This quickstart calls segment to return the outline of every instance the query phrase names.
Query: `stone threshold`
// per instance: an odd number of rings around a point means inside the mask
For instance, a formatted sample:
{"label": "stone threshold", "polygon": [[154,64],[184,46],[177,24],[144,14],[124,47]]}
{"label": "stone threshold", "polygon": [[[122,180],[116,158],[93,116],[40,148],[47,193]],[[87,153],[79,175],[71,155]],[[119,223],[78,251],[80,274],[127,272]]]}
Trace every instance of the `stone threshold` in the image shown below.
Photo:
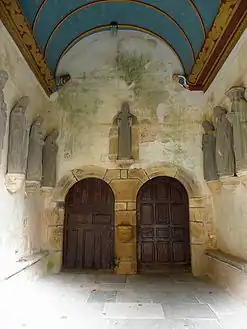
{"label": "stone threshold", "polygon": [[220,250],[206,250],[205,253],[208,257],[212,258],[227,264],[243,272],[247,273],[247,261],[244,260],[238,257],[225,253]]}
{"label": "stone threshold", "polygon": [[27,256],[23,257],[6,265],[6,267],[3,263],[4,269],[1,269],[0,277],[0,281],[2,281],[7,280],[21,272],[34,265],[40,261],[42,259],[48,256],[49,252],[42,252]]}

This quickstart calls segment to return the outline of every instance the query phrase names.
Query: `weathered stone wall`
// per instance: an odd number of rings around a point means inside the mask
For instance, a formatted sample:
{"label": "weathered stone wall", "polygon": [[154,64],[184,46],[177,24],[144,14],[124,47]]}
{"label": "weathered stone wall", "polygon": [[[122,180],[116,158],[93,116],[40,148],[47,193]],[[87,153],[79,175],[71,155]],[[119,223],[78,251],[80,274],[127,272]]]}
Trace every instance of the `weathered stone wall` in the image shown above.
{"label": "weathered stone wall", "polygon": [[[246,177],[225,180],[222,186],[218,185],[218,191],[214,191],[214,207],[215,211],[218,247],[223,251],[247,260],[247,209],[246,202],[247,198]],[[211,108],[214,106],[219,105],[223,106],[228,110],[230,110],[231,104],[229,98],[225,96],[225,92],[234,86],[242,86],[247,88],[247,70],[246,66],[247,44],[247,29],[242,37],[218,74],[215,80],[208,90],[205,96],[207,98]]]}
{"label": "weathered stone wall", "polygon": [[[59,179],[69,170],[90,164],[98,165],[108,168],[115,168],[117,164],[112,159],[112,146],[115,135],[112,130],[114,120],[121,107],[122,101],[129,101],[131,112],[136,116],[139,136],[139,152],[135,152],[136,161],[132,167],[143,168],[161,162],[172,163],[193,172],[193,177],[203,185],[201,143],[201,129],[200,124],[207,109],[205,106],[202,93],[191,93],[178,85],[171,79],[172,70],[181,71],[181,66],[177,58],[169,48],[154,38],[138,32],[125,31],[120,33],[118,37],[112,38],[108,32],[104,32],[88,37],[77,44],[61,61],[58,67],[58,75],[69,71],[73,80],[59,92],[58,102],[64,111],[61,127],[59,158]],[[138,135],[135,129],[134,136]]]}
{"label": "weathered stone wall", "polygon": [[[126,216],[133,221],[131,225],[135,225],[135,198],[139,185],[139,175],[146,175],[150,178],[160,175],[174,176],[174,170],[180,172],[179,179],[185,186],[190,198],[190,218],[192,253],[192,264],[195,274],[205,272],[207,264],[202,252],[207,248],[217,247],[246,258],[246,245],[245,232],[247,227],[244,204],[246,197],[245,189],[241,184],[234,192],[221,190],[212,194],[203,180],[201,142],[201,123],[205,117],[209,117],[212,107],[216,105],[224,105],[229,108],[229,101],[223,93],[232,86],[238,84],[247,85],[247,73],[244,65],[247,51],[246,33],[242,38],[231,56],[205,95],[199,92],[192,93],[182,88],[171,79],[172,73],[182,71],[181,65],[172,51],[158,40],[138,32],[125,31],[113,38],[106,32],[93,35],[81,41],[67,53],[58,66],[58,74],[70,73],[73,79],[59,91],[58,98],[52,96],[53,101],[47,98],[5,29],[1,25],[0,36],[0,68],[6,70],[10,77],[4,92],[8,108],[8,113],[21,96],[30,96],[30,103],[26,112],[30,124],[37,115],[43,116],[46,133],[56,128],[60,133],[58,140],[59,151],[57,160],[58,176],[58,184],[54,191],[47,189],[30,193],[23,188],[14,195],[9,194],[4,185],[4,176],[6,168],[7,132],[5,138],[5,144],[0,179],[1,213],[3,217],[0,226],[2,232],[0,244],[2,251],[8,246],[8,255],[14,255],[15,251],[22,253],[33,250],[48,249],[52,252],[46,268],[52,271],[60,270],[61,260],[64,212],[63,203],[69,188],[79,179],[86,177],[95,177],[104,178],[106,172],[113,177],[106,180],[112,185],[116,199],[116,226]],[[135,161],[129,170],[121,170],[114,160],[116,149],[116,131],[112,130],[114,119],[121,107],[122,101],[128,101],[131,107],[131,111],[137,118],[134,136],[136,145],[135,152]],[[116,252],[126,266],[133,269],[135,237],[131,243],[124,251],[128,254],[121,255],[123,249],[120,241],[116,248]],[[131,195],[130,190],[124,200],[118,195],[130,179],[136,187],[136,191]],[[192,186],[197,186],[197,193],[193,194]],[[136,172],[138,177],[131,176]]]}
{"label": "weathered stone wall", "polygon": [[204,275],[207,271],[207,258],[204,254],[204,250],[210,248],[215,248],[215,235],[212,215],[211,199],[201,195],[201,189],[191,177],[182,169],[175,166],[162,164],[161,166],[149,167],[145,169],[108,169],[98,166],[85,166],[70,172],[59,181],[54,191],[47,191],[44,215],[44,221],[47,226],[47,236],[46,249],[50,250],[47,265],[47,271],[60,272],[62,261],[63,235],[65,206],[65,198],[71,186],[82,179],[89,177],[94,177],[102,179],[109,184],[114,194],[115,200],[115,253],[116,265],[115,272],[119,274],[135,274],[137,270],[137,256],[136,229],[138,224],[136,213],[136,200],[138,192],[141,186],[150,179],[160,176],[167,176],[176,178],[184,185],[187,191],[189,199],[190,237],[191,247],[192,269],[194,275]]}
{"label": "weathered stone wall", "polygon": [[[41,240],[40,233],[42,224],[40,220],[40,213],[43,205],[41,204],[40,193],[38,192],[31,196],[25,192],[25,186],[12,195],[5,187],[5,175],[7,166],[8,130],[8,124],[7,127],[4,142],[4,149],[2,153],[2,161],[0,169],[0,211],[1,215],[0,226],[1,235],[0,236],[0,255],[2,264],[6,267],[13,261],[30,252],[40,250],[41,246]],[[57,127],[57,119],[59,111],[56,112],[56,104],[48,99],[39,85],[35,77],[24,60],[18,49],[0,21],[0,69],[4,70],[10,75],[4,90],[4,97],[7,104],[8,118],[11,110],[15,104],[19,101],[22,96],[29,96],[30,103],[27,109],[27,118],[30,123],[37,115],[41,115],[45,121],[45,131],[50,131],[53,127]]]}

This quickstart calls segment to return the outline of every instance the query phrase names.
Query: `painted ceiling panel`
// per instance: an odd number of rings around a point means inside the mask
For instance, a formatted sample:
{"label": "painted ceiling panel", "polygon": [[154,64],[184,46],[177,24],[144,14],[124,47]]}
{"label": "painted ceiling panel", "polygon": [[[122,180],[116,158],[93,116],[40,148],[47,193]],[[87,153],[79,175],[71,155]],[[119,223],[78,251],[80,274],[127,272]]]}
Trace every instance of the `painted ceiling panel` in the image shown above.
{"label": "painted ceiling panel", "polygon": [[[120,3],[113,3],[106,2],[96,4],[81,11],[76,12],[73,16],[69,17],[53,35],[48,44],[46,50],[46,56],[49,60],[48,62],[53,71],[54,70],[60,54],[71,41],[80,36],[81,30],[77,28],[80,21],[84,31],[92,30],[95,26],[94,22],[97,21],[99,26],[108,25],[111,20],[112,14],[116,20],[122,24],[135,26],[155,32],[172,45],[177,54],[179,54],[187,72],[189,72],[194,62],[193,52],[189,43],[184,36],[181,30],[170,20],[164,20],[162,14],[136,3],[132,2],[129,5],[129,13],[127,17],[124,10],[126,5],[124,2]],[[63,43],[59,42],[63,37]]]}
{"label": "painted ceiling panel", "polygon": [[[164,19],[173,19],[175,24],[179,25],[184,31],[191,43],[195,53],[197,54],[204,40],[205,34],[203,21],[193,4],[187,0],[179,0],[170,2],[161,0],[149,0],[145,2],[137,1],[142,5],[150,8],[150,10],[156,10],[162,12]],[[48,38],[52,31],[61,20],[63,18],[78,10],[82,10],[89,5],[93,6],[100,1],[91,0],[87,1],[81,1],[78,8],[78,0],[69,1],[66,5],[60,6],[57,0],[50,0],[45,3],[33,23],[33,27],[34,33],[37,37],[40,43],[41,48],[44,47],[45,42]],[[124,11],[125,15],[128,15],[130,8],[131,1],[126,0],[124,3],[126,5],[121,7]],[[109,1],[112,5],[116,3],[121,3],[124,1],[119,0]],[[116,19],[112,13],[111,21]],[[176,10],[179,5],[180,11]],[[94,22],[96,27],[98,22]],[[195,30],[195,26],[200,27]],[[123,22],[119,21],[117,22],[120,24]]]}
{"label": "painted ceiling panel", "polygon": [[41,50],[44,54],[50,68],[54,72],[58,60],[67,46],[82,37],[88,35],[87,31],[91,29],[91,33],[95,33],[98,27],[105,28],[112,21],[117,21],[121,28],[141,28],[158,36],[170,45],[177,53],[185,69],[185,73],[189,74],[195,59],[204,42],[206,34],[209,30],[221,4],[221,0],[112,0],[19,0],[25,16],[31,27],[33,27],[33,32]]}
{"label": "painted ceiling panel", "polygon": [[27,0],[19,1],[21,5],[25,16],[28,22],[32,25],[32,23],[39,8],[44,1],[42,0],[31,0],[33,1]]}
{"label": "painted ceiling panel", "polygon": [[199,12],[202,18],[207,32],[208,32],[212,24],[212,22],[220,6],[221,2],[221,0],[192,0]]}

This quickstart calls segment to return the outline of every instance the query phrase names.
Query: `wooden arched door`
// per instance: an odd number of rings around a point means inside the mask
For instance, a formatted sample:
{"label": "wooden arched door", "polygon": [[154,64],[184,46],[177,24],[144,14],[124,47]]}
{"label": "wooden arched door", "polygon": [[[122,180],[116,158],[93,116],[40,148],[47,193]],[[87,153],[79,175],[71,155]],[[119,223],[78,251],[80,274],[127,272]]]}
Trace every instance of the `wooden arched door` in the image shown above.
{"label": "wooden arched door", "polygon": [[87,178],[73,185],[66,197],[65,220],[63,259],[63,269],[109,269],[113,267],[114,263],[114,196],[112,191],[108,184],[100,179],[92,178]]}
{"label": "wooden arched door", "polygon": [[137,197],[137,219],[138,261],[139,269],[161,269],[169,265],[184,265],[190,263],[189,219],[188,197],[185,189],[181,183],[174,178],[166,177],[157,177],[144,184],[140,190]]}

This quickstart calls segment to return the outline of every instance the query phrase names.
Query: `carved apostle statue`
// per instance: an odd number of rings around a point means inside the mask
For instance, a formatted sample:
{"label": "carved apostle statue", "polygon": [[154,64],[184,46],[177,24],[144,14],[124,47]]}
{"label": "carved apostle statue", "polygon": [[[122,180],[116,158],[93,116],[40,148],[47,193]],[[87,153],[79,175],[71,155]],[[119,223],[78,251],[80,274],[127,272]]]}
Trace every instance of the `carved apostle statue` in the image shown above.
{"label": "carved apostle statue", "polygon": [[118,132],[118,157],[116,157],[120,160],[125,160],[132,159],[132,123],[133,116],[130,112],[129,105],[126,101],[122,105],[121,111],[119,113],[116,119],[117,120]]}
{"label": "carved apostle statue", "polygon": [[40,182],[42,178],[42,154],[44,142],[44,138],[42,132],[42,130],[43,118],[39,116],[32,124],[29,136],[28,161],[27,159],[27,173],[26,177],[28,181],[33,181]]}
{"label": "carved apostle statue", "polygon": [[227,117],[227,111],[223,108],[217,105],[213,110],[213,118],[215,123],[216,137],[216,163],[219,176],[231,176],[236,174],[235,159],[234,149],[233,144],[233,128],[230,122]]}
{"label": "carved apostle statue", "polygon": [[3,148],[4,137],[6,132],[7,113],[7,108],[6,104],[4,100],[4,95],[3,90],[5,86],[8,79],[8,75],[6,71],[2,70],[0,70],[0,150],[4,149]]}
{"label": "carved apostle statue", "polygon": [[231,111],[228,115],[229,119],[233,125],[234,147],[235,154],[236,160],[236,165],[237,171],[243,170],[243,169],[247,170],[247,102],[244,97],[245,88],[241,87],[233,87],[225,93],[230,98],[232,102]]}
{"label": "carved apostle statue", "polygon": [[218,175],[216,163],[216,143],[215,130],[213,124],[207,120],[205,120],[202,124],[203,129],[204,128],[205,132],[202,137],[203,162],[204,178],[207,182],[208,181],[218,180]]}
{"label": "carved apostle statue", "polygon": [[25,112],[29,102],[29,97],[25,96],[20,99],[20,100],[14,107],[10,113],[9,136],[8,154],[7,169],[7,173],[12,173],[25,174],[26,172],[27,159],[29,132],[29,128],[28,124],[26,120]]}
{"label": "carved apostle statue", "polygon": [[45,142],[43,149],[43,153],[42,180],[42,186],[47,187],[55,187],[56,183],[56,162],[58,147],[56,142],[58,135],[58,133],[55,129],[54,131],[46,137]]}

